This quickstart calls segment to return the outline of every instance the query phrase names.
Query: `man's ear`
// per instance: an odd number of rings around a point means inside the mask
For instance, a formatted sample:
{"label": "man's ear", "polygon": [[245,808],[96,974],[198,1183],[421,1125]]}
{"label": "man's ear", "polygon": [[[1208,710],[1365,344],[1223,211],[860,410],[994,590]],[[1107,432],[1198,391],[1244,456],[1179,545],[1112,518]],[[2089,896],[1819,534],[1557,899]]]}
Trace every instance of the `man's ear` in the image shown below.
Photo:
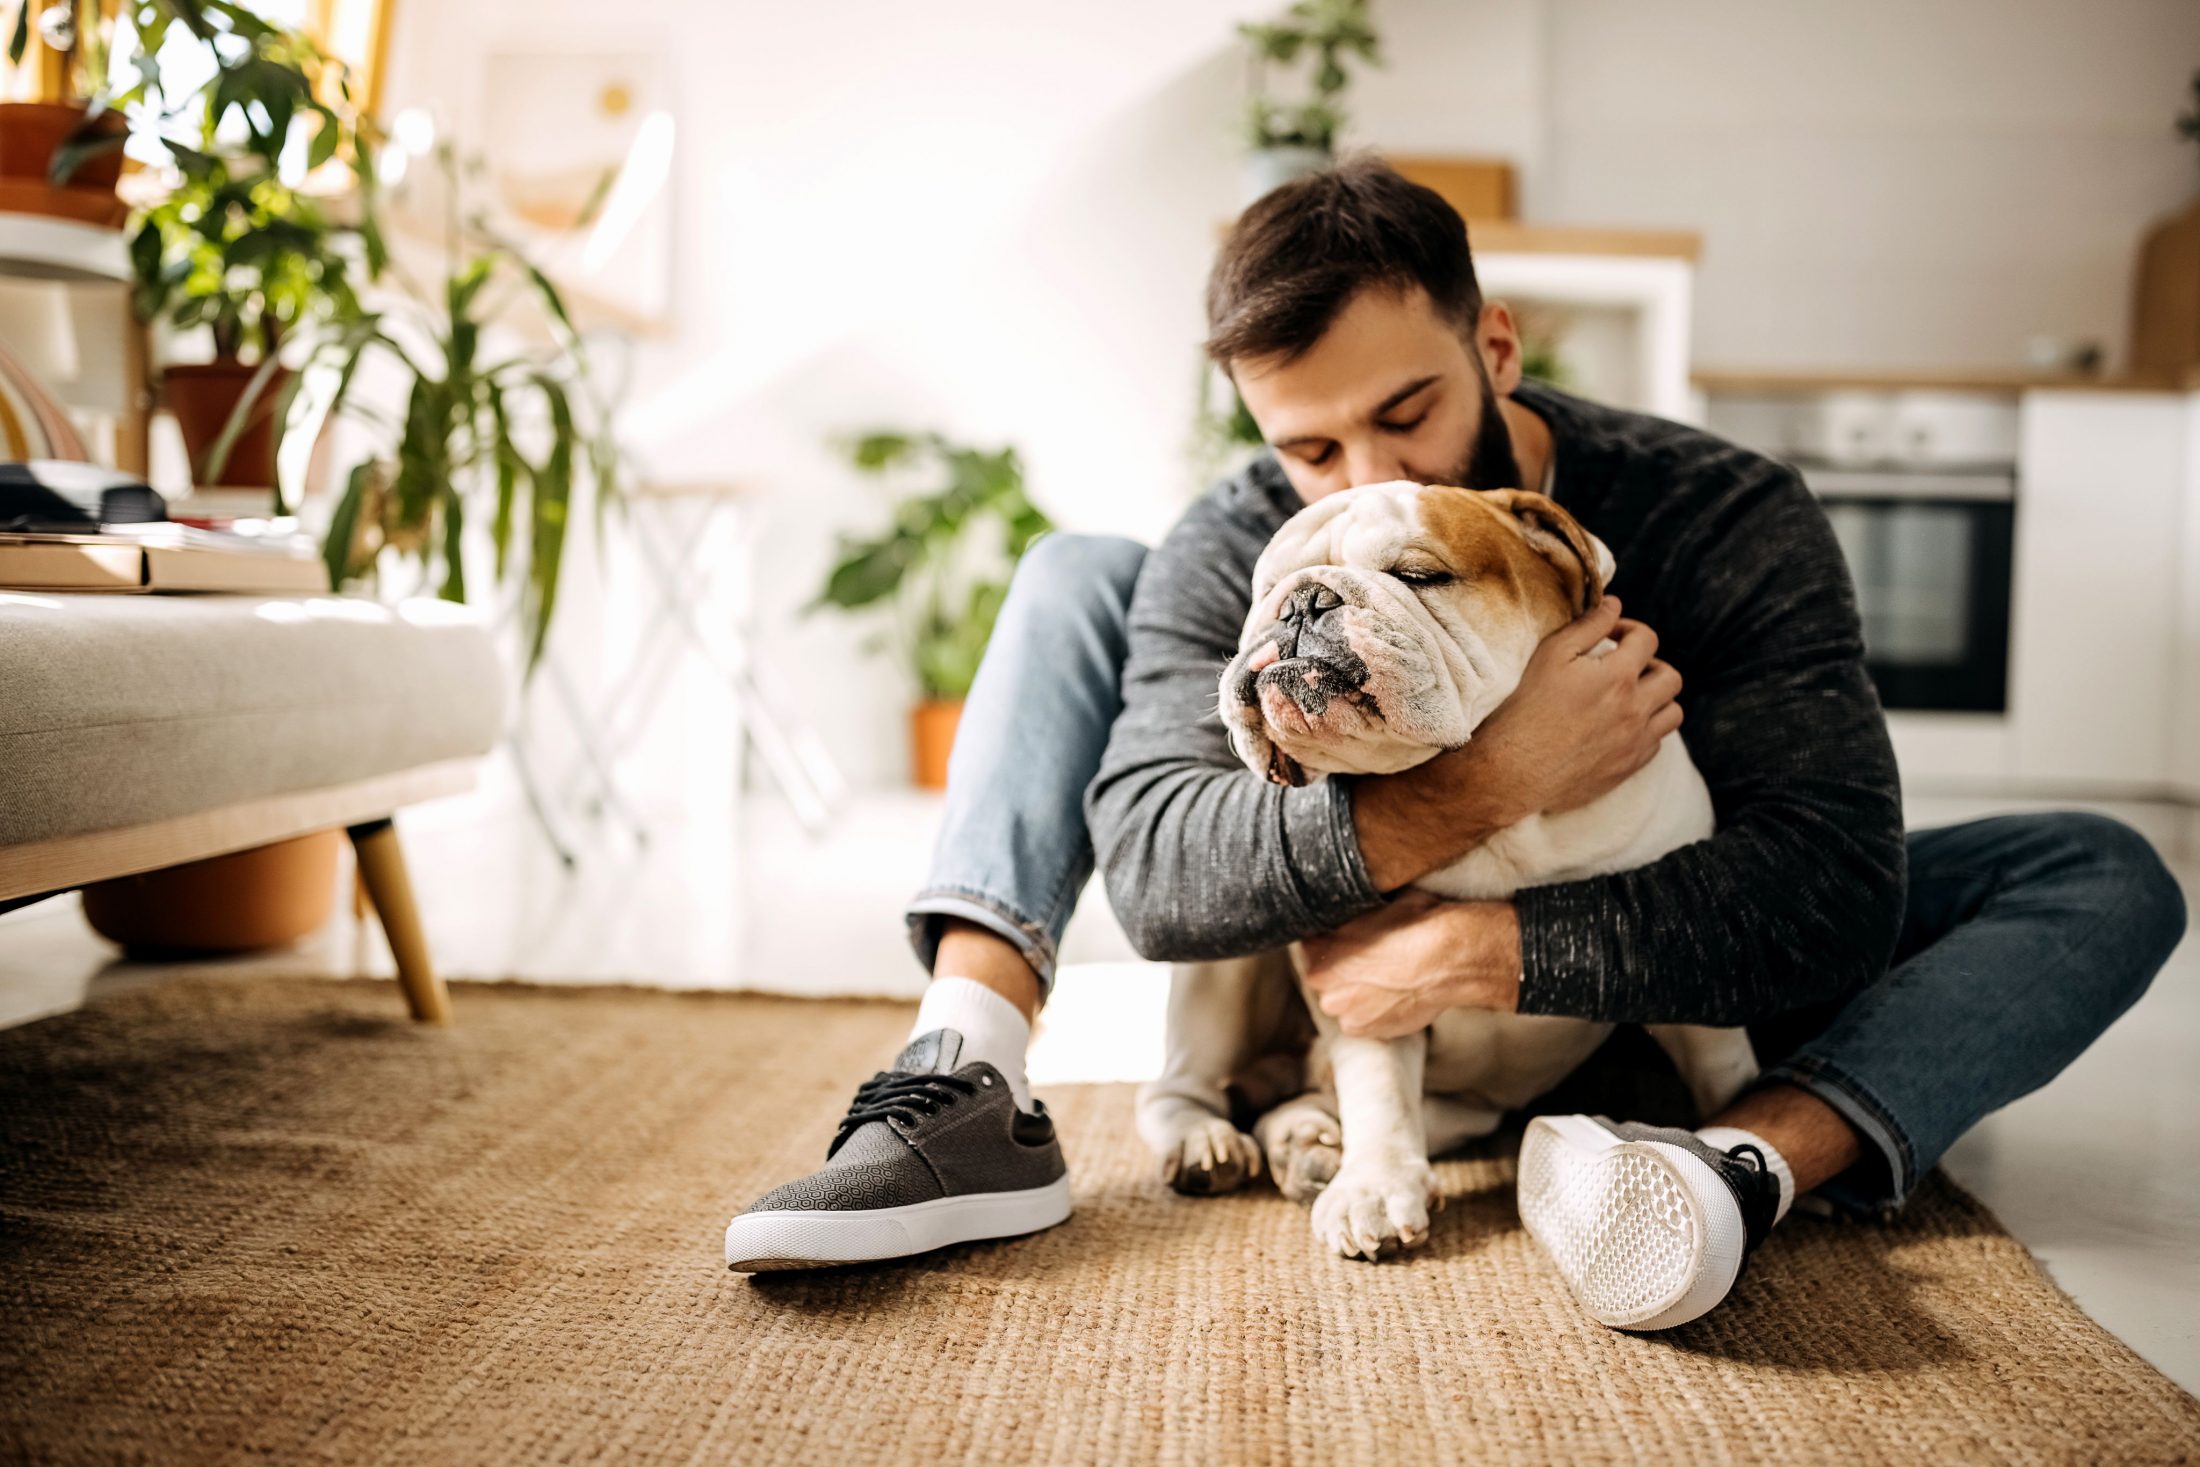
{"label": "man's ear", "polygon": [[1616,567],[1612,555],[1602,541],[1588,532],[1571,514],[1547,496],[1531,491],[1505,489],[1486,491],[1486,496],[1513,516],[1530,546],[1554,564],[1562,575],[1577,613],[1587,611],[1598,603]]}
{"label": "man's ear", "polygon": [[1493,393],[1500,397],[1509,397],[1518,386],[1522,378],[1523,352],[1517,325],[1508,307],[1500,301],[1485,301],[1475,328],[1474,349],[1479,353]]}

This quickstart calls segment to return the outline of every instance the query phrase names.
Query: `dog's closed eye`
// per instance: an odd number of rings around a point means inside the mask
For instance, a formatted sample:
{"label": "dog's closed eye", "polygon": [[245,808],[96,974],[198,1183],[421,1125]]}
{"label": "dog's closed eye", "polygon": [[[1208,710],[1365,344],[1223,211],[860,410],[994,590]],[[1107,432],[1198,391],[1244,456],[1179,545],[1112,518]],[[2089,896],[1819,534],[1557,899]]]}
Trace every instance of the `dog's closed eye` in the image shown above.
{"label": "dog's closed eye", "polygon": [[1416,566],[1393,567],[1388,573],[1408,586],[1419,588],[1440,586],[1452,583],[1455,578],[1451,572],[1436,567]]}

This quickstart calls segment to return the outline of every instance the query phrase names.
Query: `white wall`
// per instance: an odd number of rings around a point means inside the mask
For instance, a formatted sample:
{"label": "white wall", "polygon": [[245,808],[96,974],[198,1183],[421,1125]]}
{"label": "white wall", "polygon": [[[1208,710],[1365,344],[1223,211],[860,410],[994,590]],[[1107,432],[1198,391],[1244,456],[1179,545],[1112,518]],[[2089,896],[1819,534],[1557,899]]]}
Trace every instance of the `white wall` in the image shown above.
{"label": "white wall", "polygon": [[2200,62],[2200,5],[2190,0],[1852,0],[1820,5],[1755,4],[1747,0],[1567,0],[1548,6],[1548,167],[1528,181],[1528,208],[1555,221],[1672,225],[1704,232],[1697,319],[1698,362],[1735,366],[1926,366],[2016,362],[2034,335],[2098,340],[2119,357],[2125,344],[2131,266],[2144,225],[2200,188],[2200,150],[2175,138],[2172,124]]}
{"label": "white wall", "polygon": [[[834,527],[872,523],[880,506],[821,446],[826,433],[873,424],[921,425],[1023,448],[1035,496],[1067,526],[1154,537],[1199,487],[1186,457],[1204,279],[1218,224],[1236,205],[1240,58],[1231,22],[1267,9],[1253,0],[1117,0],[1079,5],[946,0],[928,7],[864,0],[794,6],[498,0],[465,6],[399,5],[389,106],[431,100],[464,130],[488,50],[516,46],[661,46],[675,61],[679,116],[674,331],[640,348],[625,422],[636,447],[662,476],[740,478],[768,498],[758,590],[770,649],[858,780],[899,779],[905,687],[858,653],[854,627],[793,614],[822,576]],[[1498,153],[1518,160],[1531,218],[1703,230],[1697,358],[1732,365],[1922,365],[2013,360],[2040,333],[2103,338],[2120,350],[2130,258],[2143,225],[2200,181],[2169,125],[2200,52],[2200,7],[2189,0],[1849,0],[1840,6],[1768,6],[1736,0],[1377,0],[1391,65],[1358,86],[1355,139],[1409,151]]]}

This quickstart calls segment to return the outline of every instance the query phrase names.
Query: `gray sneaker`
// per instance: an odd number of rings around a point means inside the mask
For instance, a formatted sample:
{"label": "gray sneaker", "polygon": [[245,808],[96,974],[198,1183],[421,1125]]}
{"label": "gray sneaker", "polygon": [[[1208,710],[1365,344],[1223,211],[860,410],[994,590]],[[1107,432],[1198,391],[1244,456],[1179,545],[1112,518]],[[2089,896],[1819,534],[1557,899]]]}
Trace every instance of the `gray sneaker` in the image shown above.
{"label": "gray sneaker", "polygon": [[776,1188],[730,1222],[724,1243],[727,1266],[737,1271],[760,1272],[899,1258],[962,1242],[1022,1235],[1061,1223],[1071,1212],[1069,1178],[1051,1119],[1039,1101],[1029,1113],[1018,1108],[1005,1077],[982,1060],[955,1069],[963,1038],[950,1028],[913,1039],[892,1066],[861,1085],[819,1171]]}

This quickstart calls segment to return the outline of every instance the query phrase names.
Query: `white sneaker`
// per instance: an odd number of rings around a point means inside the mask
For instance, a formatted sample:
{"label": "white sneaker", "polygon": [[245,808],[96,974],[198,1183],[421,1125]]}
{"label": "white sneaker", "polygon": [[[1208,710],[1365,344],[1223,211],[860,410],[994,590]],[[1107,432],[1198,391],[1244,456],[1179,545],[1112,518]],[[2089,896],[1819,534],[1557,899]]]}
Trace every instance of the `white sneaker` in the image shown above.
{"label": "white sneaker", "polygon": [[1518,1203],[1523,1223],[1552,1259],[1585,1309],[1607,1327],[1638,1331],[1662,1330],[1688,1322],[1709,1311],[1729,1294],[1748,1256],[1770,1231],[1778,1209],[1779,1182],[1752,1145],[1720,1153],[1688,1131],[1576,1115],[1536,1117],[1526,1129],[1519,1157]]}

